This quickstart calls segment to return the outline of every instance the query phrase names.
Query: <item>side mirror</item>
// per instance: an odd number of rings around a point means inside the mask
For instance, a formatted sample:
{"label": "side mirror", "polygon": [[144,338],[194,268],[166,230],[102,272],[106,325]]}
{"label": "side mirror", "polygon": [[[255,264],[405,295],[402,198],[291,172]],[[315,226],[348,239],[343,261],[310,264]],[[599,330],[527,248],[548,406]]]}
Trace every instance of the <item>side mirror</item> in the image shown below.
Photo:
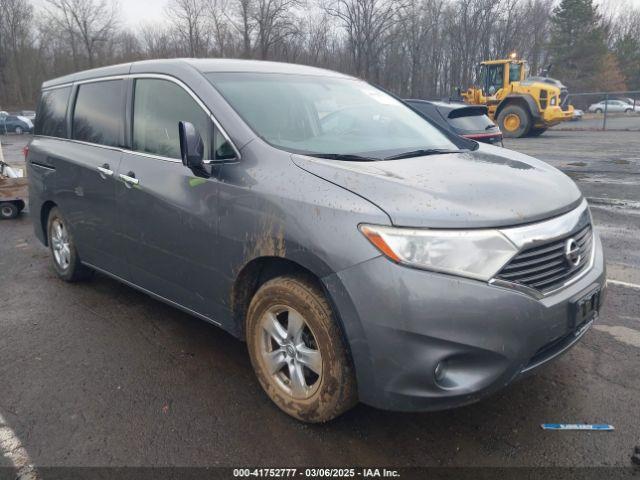
{"label": "side mirror", "polygon": [[189,168],[199,167],[203,166],[204,148],[204,144],[200,134],[192,123],[184,121],[180,121],[178,125],[181,157],[183,165]]}
{"label": "side mirror", "polygon": [[192,123],[184,121],[180,121],[178,125],[181,157],[183,165],[192,170],[195,175],[206,178],[211,177],[204,165],[204,144],[201,135]]}

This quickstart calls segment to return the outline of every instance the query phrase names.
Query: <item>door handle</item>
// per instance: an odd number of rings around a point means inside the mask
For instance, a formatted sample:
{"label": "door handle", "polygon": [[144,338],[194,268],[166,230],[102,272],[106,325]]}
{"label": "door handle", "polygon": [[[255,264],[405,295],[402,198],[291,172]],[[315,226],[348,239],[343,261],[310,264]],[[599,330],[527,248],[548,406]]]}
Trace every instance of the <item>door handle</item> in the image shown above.
{"label": "door handle", "polygon": [[139,183],[139,179],[135,178],[135,173],[133,172],[128,172],[128,174],[119,174],[119,177],[126,183],[124,184],[130,188],[131,188],[131,186],[140,184]]}
{"label": "door handle", "polygon": [[97,167],[97,169],[101,177],[104,178],[108,177],[113,175],[113,171],[109,169],[109,165],[105,163],[101,166]]}

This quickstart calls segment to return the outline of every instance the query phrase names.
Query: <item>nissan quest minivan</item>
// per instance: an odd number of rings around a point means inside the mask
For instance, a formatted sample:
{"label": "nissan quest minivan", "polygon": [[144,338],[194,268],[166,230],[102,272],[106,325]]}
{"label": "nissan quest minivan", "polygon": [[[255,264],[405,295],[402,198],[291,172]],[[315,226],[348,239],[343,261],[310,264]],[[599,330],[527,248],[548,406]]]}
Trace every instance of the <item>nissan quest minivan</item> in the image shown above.
{"label": "nissan quest minivan", "polygon": [[462,138],[433,125],[400,100],[359,79],[326,70],[290,64],[235,60],[186,59],[137,62],[82,72],[44,83],[27,162],[30,190],[30,209],[37,237],[50,248],[56,273],[70,283],[100,272],[222,328],[246,342],[256,376],[269,398],[286,413],[306,422],[324,422],[339,415],[360,401],[379,408],[407,411],[441,410],[477,401],[562,354],[579,341],[597,317],[606,284],[603,251],[585,199],[570,178],[545,163],[525,155]]}

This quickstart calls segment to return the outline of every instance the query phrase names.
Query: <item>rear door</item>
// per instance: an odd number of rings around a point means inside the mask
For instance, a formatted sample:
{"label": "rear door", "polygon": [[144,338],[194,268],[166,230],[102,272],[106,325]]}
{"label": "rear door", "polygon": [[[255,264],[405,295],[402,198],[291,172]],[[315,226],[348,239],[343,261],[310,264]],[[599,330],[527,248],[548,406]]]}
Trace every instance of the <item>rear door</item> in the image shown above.
{"label": "rear door", "polygon": [[66,146],[64,157],[57,168],[57,192],[62,212],[70,223],[81,259],[85,262],[123,278],[129,278],[127,263],[123,251],[122,231],[115,201],[115,175],[121,160],[121,147],[124,137],[124,108],[126,92],[122,78],[81,83],[75,86],[71,112],[71,140]]}
{"label": "rear door", "polygon": [[205,159],[213,159],[217,132],[209,115],[202,104],[184,85],[168,78],[143,78],[134,78],[130,88],[131,106],[130,151],[125,152],[119,172],[118,201],[123,214],[127,254],[134,281],[138,286],[211,319],[218,317],[216,296],[222,290],[216,287],[218,256],[218,180],[213,176],[207,179],[195,176],[180,160],[178,121],[188,121],[194,124],[202,136],[205,146]]}

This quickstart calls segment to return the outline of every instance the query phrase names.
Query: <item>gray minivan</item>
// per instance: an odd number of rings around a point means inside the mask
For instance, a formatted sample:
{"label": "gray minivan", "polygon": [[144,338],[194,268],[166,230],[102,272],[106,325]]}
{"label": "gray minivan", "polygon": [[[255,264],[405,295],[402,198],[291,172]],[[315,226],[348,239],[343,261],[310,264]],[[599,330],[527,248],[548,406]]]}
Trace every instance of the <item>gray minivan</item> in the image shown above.
{"label": "gray minivan", "polygon": [[183,59],[139,62],[82,72],[44,83],[28,158],[30,208],[37,237],[50,248],[56,273],[67,282],[85,279],[96,270],[222,328],[245,341],[259,382],[278,407],[302,421],[321,422],[334,418],[359,401],[380,408],[409,411],[439,410],[474,402],[553,359],[575,344],[598,316],[606,279],[602,248],[586,202],[574,182],[554,168],[529,156],[458,137],[428,122],[401,101],[359,79],[326,70],[290,64],[234,60]]}

